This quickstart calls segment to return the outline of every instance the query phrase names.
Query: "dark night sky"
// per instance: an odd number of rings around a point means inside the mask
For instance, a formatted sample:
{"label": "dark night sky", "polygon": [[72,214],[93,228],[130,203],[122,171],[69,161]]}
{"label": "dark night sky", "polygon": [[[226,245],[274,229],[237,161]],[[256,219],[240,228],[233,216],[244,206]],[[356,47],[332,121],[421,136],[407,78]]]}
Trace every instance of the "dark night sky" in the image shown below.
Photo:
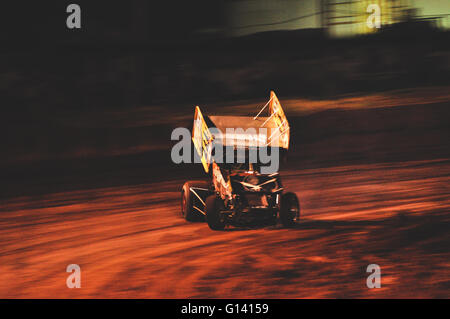
{"label": "dark night sky", "polygon": [[[64,42],[96,43],[100,44],[105,42],[126,43],[145,40],[156,45],[163,42],[174,42],[181,39],[186,41],[194,32],[202,31],[204,35],[215,35],[219,34],[236,35],[278,29],[289,29],[318,27],[319,21],[315,16],[291,23],[267,27],[252,28],[237,32],[229,32],[230,28],[260,23],[270,23],[300,15],[313,13],[318,8],[316,0],[238,0],[223,0],[155,1],[135,0],[131,1],[83,0],[52,0],[34,1],[16,0],[2,5],[0,16],[0,33],[4,48],[10,43],[28,44],[26,43],[51,44]],[[412,5],[420,9],[422,15],[450,14],[450,0],[412,0]],[[65,28],[66,6],[71,3],[78,3],[82,9],[82,30],[76,31]],[[450,17],[442,18],[442,26],[450,28]]]}
{"label": "dark night sky", "polygon": [[[127,42],[140,32],[143,37],[155,42],[183,38],[197,29],[216,29],[223,24],[223,14],[222,1],[195,0],[170,2],[166,1],[147,1],[143,0],[123,1],[112,1],[100,0],[92,1],[80,0],[76,1],[70,0],[30,1],[19,0],[2,5],[0,31],[3,42],[25,43],[31,41],[48,43],[63,42],[82,37],[84,41],[93,42],[98,41]],[[66,29],[66,6],[71,3],[76,3],[80,5],[82,12],[82,30],[75,31]]]}

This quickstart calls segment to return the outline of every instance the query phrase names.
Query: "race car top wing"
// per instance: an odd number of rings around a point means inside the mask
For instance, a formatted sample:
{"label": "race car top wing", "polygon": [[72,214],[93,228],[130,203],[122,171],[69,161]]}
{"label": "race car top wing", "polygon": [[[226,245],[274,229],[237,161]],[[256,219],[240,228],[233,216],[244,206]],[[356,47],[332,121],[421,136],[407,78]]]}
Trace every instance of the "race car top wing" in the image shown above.
{"label": "race car top wing", "polygon": [[192,140],[196,150],[201,159],[205,172],[208,173],[211,160],[212,141],[213,139],[211,132],[210,132],[206,123],[198,106],[196,106],[195,111],[194,121],[192,135]]}
{"label": "race car top wing", "polygon": [[278,140],[278,145],[283,148],[288,149],[289,147],[290,133],[290,129],[289,124],[279,101],[274,91],[270,91],[269,110],[270,116],[274,121],[278,129],[269,137],[269,143],[278,137],[279,141]]}

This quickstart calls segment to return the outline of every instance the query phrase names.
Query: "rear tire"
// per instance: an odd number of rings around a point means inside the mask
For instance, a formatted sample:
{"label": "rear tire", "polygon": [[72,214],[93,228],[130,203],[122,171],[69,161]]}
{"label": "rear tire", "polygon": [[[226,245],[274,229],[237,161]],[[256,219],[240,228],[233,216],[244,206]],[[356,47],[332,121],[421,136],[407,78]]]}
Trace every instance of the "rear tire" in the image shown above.
{"label": "rear tire", "polygon": [[281,222],[284,227],[290,227],[294,225],[296,220],[300,219],[300,204],[298,198],[295,193],[289,192],[282,195],[280,205],[279,217]]}
{"label": "rear tire", "polygon": [[202,203],[198,199],[190,190],[191,187],[197,187],[202,188],[209,189],[209,183],[204,181],[187,181],[183,186],[181,193],[181,215],[188,221],[196,221],[201,219],[203,215],[194,208],[194,203],[199,209],[203,208],[203,211],[205,211]]}
{"label": "rear tire", "polygon": [[223,230],[226,224],[225,219],[224,221],[223,217],[220,212],[220,208],[222,207],[222,201],[214,195],[210,195],[206,200],[206,220],[208,224],[209,227],[213,230]]}

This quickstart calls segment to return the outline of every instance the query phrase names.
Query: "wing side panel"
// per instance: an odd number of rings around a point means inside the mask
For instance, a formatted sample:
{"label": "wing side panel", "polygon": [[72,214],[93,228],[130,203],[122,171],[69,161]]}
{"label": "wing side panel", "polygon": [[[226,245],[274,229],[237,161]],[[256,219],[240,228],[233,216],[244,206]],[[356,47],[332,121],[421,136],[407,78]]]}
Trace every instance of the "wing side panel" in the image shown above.
{"label": "wing side panel", "polygon": [[269,112],[276,124],[278,129],[276,133],[275,133],[270,137],[273,141],[277,136],[279,139],[279,143],[280,147],[287,149],[289,148],[290,130],[289,124],[279,101],[274,91],[271,91],[270,95]]}
{"label": "wing side panel", "polygon": [[199,107],[196,105],[195,111],[193,128],[192,135],[192,140],[195,148],[197,152],[201,159],[205,172],[208,173],[211,160],[212,140],[212,136],[204,119]]}

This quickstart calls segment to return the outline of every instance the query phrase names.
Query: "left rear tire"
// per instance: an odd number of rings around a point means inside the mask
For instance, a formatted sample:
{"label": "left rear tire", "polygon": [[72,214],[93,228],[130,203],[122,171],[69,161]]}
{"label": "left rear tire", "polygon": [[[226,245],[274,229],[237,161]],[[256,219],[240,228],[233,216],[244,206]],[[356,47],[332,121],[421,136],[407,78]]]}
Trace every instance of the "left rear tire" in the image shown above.
{"label": "left rear tire", "polygon": [[223,205],[221,200],[215,195],[212,195],[206,198],[206,220],[208,224],[209,227],[213,230],[223,230],[226,224],[226,223],[220,211],[220,210]]}

